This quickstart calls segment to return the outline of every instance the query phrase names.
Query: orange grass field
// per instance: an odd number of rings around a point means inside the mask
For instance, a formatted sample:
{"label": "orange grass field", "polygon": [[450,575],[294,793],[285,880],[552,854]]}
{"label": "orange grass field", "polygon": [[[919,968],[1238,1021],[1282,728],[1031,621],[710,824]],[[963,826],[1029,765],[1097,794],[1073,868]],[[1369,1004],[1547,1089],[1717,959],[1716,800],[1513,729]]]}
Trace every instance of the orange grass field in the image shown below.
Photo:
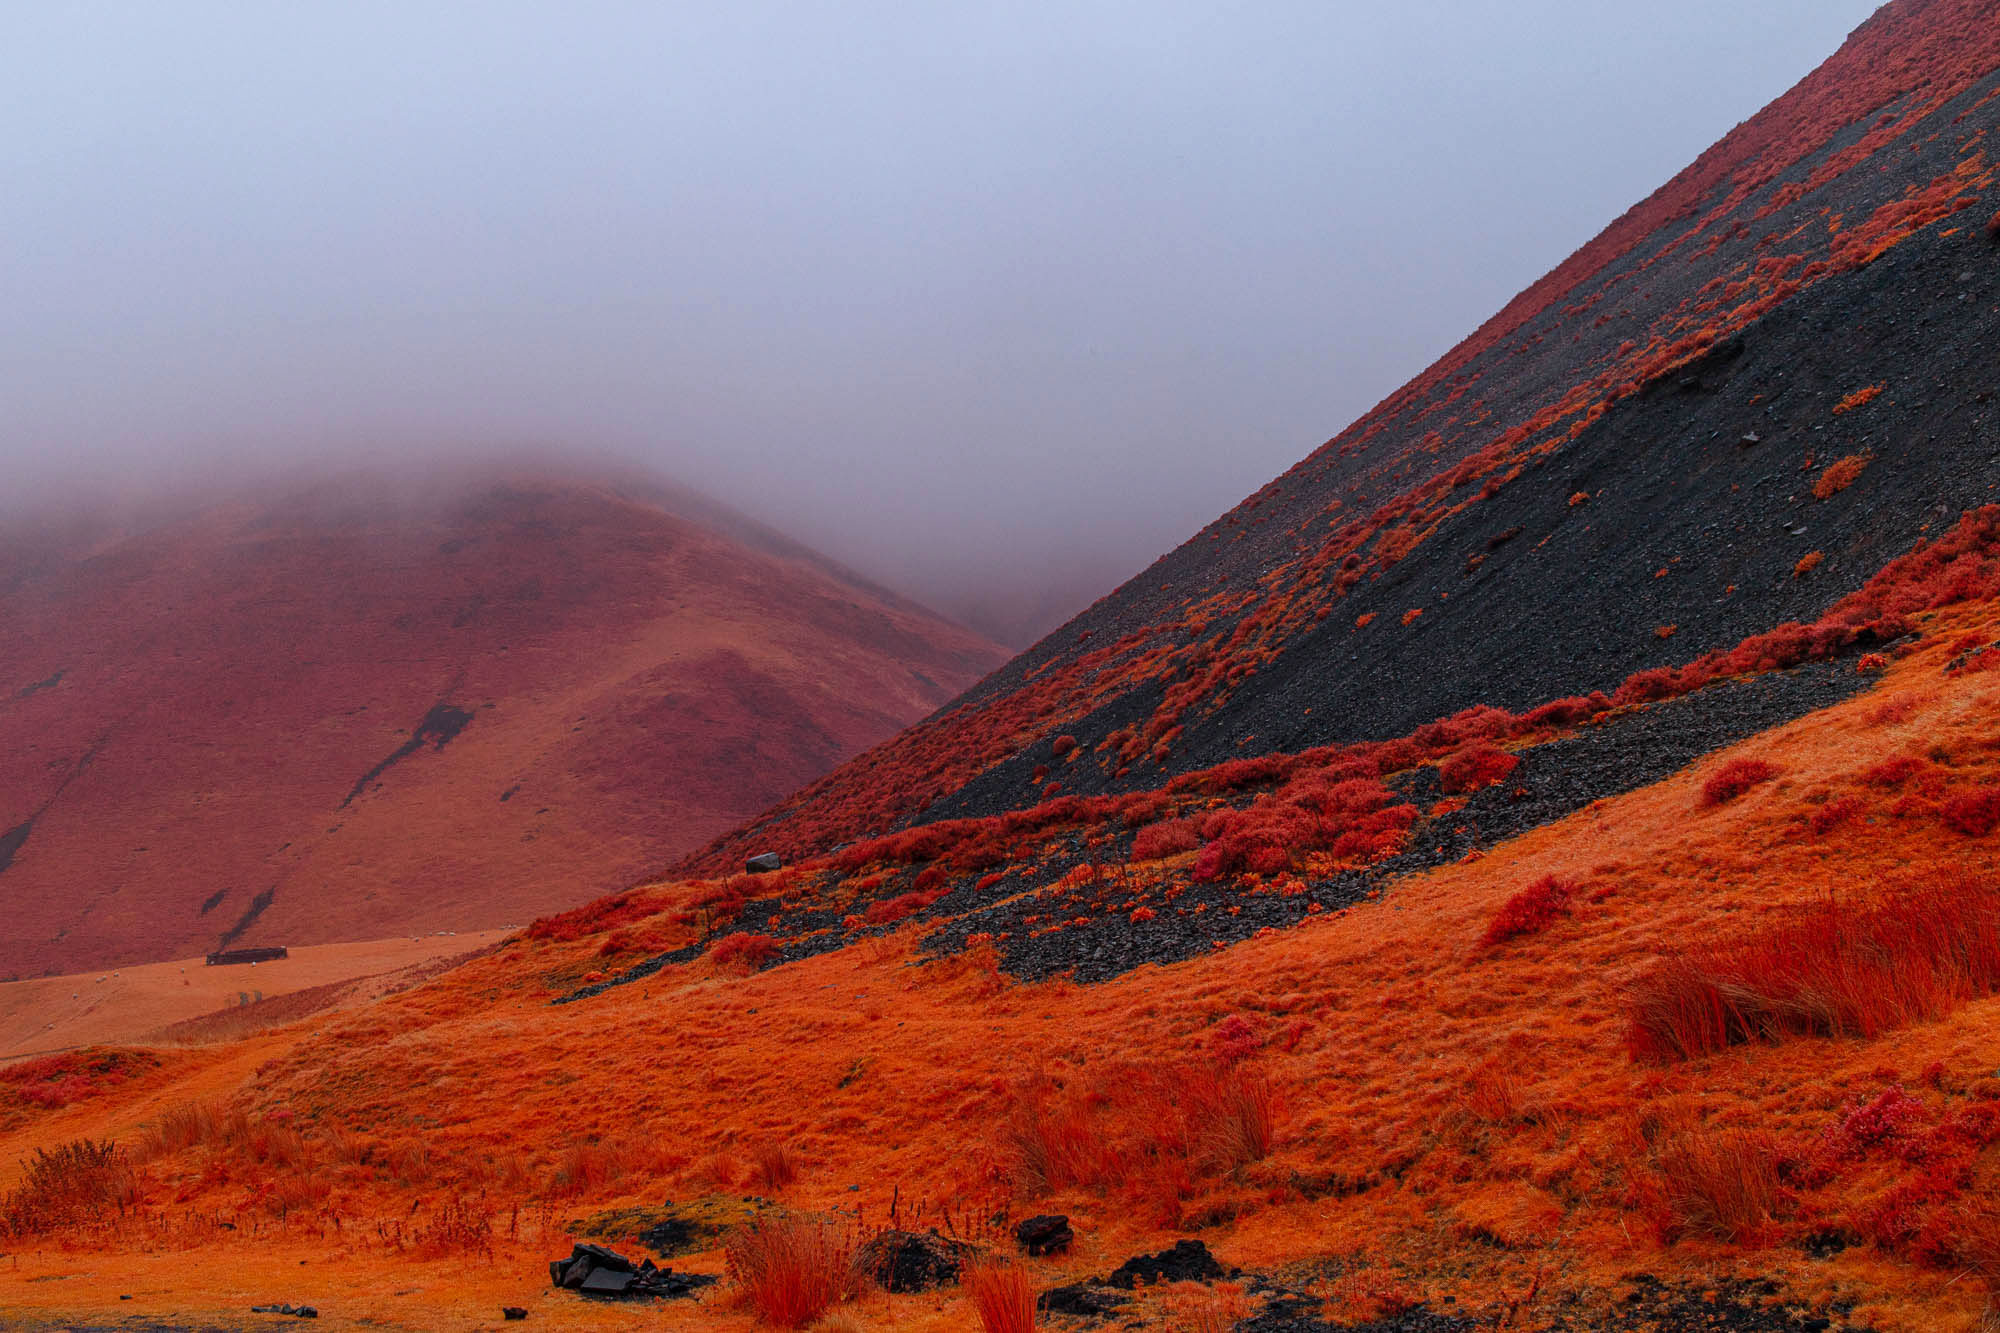
{"label": "orange grass field", "polygon": [[[1885,1329],[1976,1328],[1999,1281],[2000,1004],[1942,964],[1917,1019],[1890,1017],[1870,1037],[1779,1031],[1688,1060],[1643,1053],[1634,997],[1727,946],[1763,947],[1831,900],[1865,923],[1869,906],[1928,891],[1988,903],[2000,837],[1939,814],[2000,780],[2000,673],[1946,665],[2000,634],[2000,607],[1980,602],[1919,617],[1923,632],[1864,693],[1461,863],[1398,881],[1380,898],[1174,966],[1146,967],[1100,986],[1008,981],[984,951],[920,960],[916,929],[746,976],[705,958],[573,1005],[547,1003],[596,968],[604,940],[511,940],[425,985],[230,1045],[89,1051],[62,1068],[0,1067],[0,1193],[18,1190],[36,1149],[115,1139],[118,1177],[83,1209],[0,1241],[0,1307],[18,1321],[134,1316],[240,1320],[252,1303],[311,1302],[325,1327],[474,1328],[521,1304],[535,1327],[753,1328],[739,1282],[723,1282],[695,1301],[602,1307],[549,1287],[545,1261],[567,1254],[573,1222],[619,1207],[756,1194],[860,1237],[889,1223],[946,1226],[1009,1253],[1011,1218],[1064,1211],[1079,1234],[1070,1256],[1024,1261],[1038,1290],[1196,1234],[1223,1260],[1325,1298],[1329,1318],[1358,1319],[1414,1303],[1536,1326],[1568,1298],[1609,1306],[1637,1273],[1704,1286],[1732,1276],[1774,1279],[1792,1300],[1854,1303],[1846,1318]],[[965,1329],[981,1323],[965,1290],[859,1294],[837,1307],[848,1328]],[[1213,1302],[1257,1303],[1252,1293],[1150,1292],[1133,1310],[1151,1328],[1214,1326]],[[1741,760],[1767,766],[1763,779],[1714,795],[1711,779]],[[673,1266],[720,1274],[721,1243]],[[1893,944],[1867,937],[1839,944],[1848,963]],[[668,908],[704,887],[653,886]]]}

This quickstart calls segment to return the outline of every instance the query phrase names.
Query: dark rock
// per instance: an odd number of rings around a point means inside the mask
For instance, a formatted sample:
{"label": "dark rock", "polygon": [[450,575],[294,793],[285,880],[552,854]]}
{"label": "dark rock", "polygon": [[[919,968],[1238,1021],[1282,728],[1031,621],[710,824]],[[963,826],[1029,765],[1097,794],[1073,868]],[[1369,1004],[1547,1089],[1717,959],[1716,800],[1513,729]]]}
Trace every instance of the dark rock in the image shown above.
{"label": "dark rock", "polygon": [[969,1243],[945,1238],[933,1230],[923,1234],[891,1229],[870,1240],[857,1251],[856,1265],[889,1292],[923,1291],[956,1282],[964,1265],[978,1250]]}
{"label": "dark rock", "polygon": [[1026,1220],[1017,1225],[1015,1233],[1018,1242],[1028,1255],[1036,1257],[1067,1252],[1075,1239],[1067,1215],[1040,1215]]}
{"label": "dark rock", "polygon": [[512,1321],[524,1320],[527,1316],[527,1310],[522,1307],[507,1306],[502,1308],[503,1320]]}
{"label": "dark rock", "polygon": [[592,1270],[576,1288],[586,1295],[621,1296],[633,1286],[636,1277],[634,1273],[617,1271],[609,1268],[599,1267]]}
{"label": "dark rock", "polygon": [[756,874],[773,872],[782,868],[783,862],[779,854],[771,851],[749,857],[744,864],[746,873]]}
{"label": "dark rock", "polygon": [[1170,1248],[1154,1254],[1134,1256],[1116,1269],[1104,1281],[1106,1285],[1129,1290],[1141,1284],[1190,1281],[1205,1282],[1231,1276],[1236,1270],[1225,1269],[1199,1240],[1181,1240]]}
{"label": "dark rock", "polygon": [[307,1319],[318,1319],[318,1310],[311,1306],[283,1303],[255,1306],[251,1307],[252,1312],[278,1314]]}

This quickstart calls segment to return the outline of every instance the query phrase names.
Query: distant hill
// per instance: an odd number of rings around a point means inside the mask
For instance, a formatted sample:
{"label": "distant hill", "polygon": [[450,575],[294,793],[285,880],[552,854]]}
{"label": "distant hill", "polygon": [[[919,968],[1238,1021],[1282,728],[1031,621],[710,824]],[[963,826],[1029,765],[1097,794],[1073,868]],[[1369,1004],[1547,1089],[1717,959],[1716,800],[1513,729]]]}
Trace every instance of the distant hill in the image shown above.
{"label": "distant hill", "polygon": [[304,943],[515,922],[623,885],[944,703],[1003,658],[1001,649],[699,498],[661,486],[603,486],[527,478],[429,483],[353,478],[193,505],[140,521],[87,514],[11,518],[0,532],[0,912],[0,977],[197,953],[222,941]]}

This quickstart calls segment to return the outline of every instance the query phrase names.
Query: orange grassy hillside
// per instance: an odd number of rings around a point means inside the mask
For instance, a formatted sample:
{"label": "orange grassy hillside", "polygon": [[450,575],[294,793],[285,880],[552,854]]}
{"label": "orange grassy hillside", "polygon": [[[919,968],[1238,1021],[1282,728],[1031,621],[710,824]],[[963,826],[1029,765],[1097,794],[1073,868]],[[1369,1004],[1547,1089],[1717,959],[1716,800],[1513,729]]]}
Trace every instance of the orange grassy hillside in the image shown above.
{"label": "orange grassy hillside", "polygon": [[180,956],[234,942],[298,944],[514,923],[621,885],[939,705],[1001,659],[999,649],[795,550],[769,549],[605,486],[471,476],[417,488],[366,478],[239,498],[142,525],[11,522],[0,541],[0,906],[13,926],[0,935],[0,977]]}
{"label": "orange grassy hillside", "polygon": [[[117,1143],[96,1178],[73,1162],[38,1183],[91,1178],[112,1206],[38,1215],[31,1157],[8,1175],[16,1268],[0,1276],[0,1303],[21,1310],[124,1310],[225,1312],[255,1293],[294,1292],[336,1316],[467,1327],[504,1301],[558,1326],[602,1326],[613,1317],[549,1288],[539,1263],[585,1233],[626,1245],[670,1198],[742,1223],[750,1194],[779,1216],[829,1219],[839,1240],[919,1216],[1007,1252],[1003,1221],[1051,1210],[1069,1214],[1081,1238],[1070,1256],[1027,1262],[1038,1292],[1188,1236],[1331,1317],[1357,1319],[1418,1304],[1533,1327],[1677,1290],[1758,1306],[1767,1280],[1787,1305],[1885,1329],[1973,1328],[2000,1273],[1987,1147],[2000,1141],[2000,1090],[1989,1054],[2000,1035],[1999,754],[1990,737],[2000,709],[2000,606],[1985,600],[1920,615],[1921,638],[1860,666],[1865,692],[1459,862],[1397,880],[1378,896],[1170,967],[1144,967],[1097,986],[1009,980],[989,947],[929,958],[917,927],[761,971],[722,949],[575,1002],[551,1006],[645,933],[664,946],[697,933],[675,917],[714,888],[702,882],[649,886],[638,914],[535,931],[417,991],[243,1045],[163,1054],[131,1049],[9,1068],[0,1077],[0,1161],[79,1140]],[[971,1296],[849,1295],[835,1292],[865,1327],[972,1327]],[[1143,1295],[1129,1312],[1154,1327],[1183,1326],[1188,1303],[1246,1313],[1277,1297],[1243,1280]],[[751,1327],[753,1283],[738,1279],[652,1316],[668,1327]],[[719,1236],[672,1263],[721,1273]],[[1185,883],[1198,857],[1183,851],[1157,869]],[[191,1247],[244,1264],[175,1265]]]}

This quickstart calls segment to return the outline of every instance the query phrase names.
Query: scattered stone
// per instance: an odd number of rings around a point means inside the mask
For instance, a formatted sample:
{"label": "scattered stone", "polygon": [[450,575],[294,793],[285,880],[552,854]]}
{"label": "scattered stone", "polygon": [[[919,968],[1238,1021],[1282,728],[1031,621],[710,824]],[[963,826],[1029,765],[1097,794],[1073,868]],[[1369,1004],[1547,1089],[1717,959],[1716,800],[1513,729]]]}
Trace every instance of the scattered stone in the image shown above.
{"label": "scattered stone", "polygon": [[657,1268],[649,1259],[637,1265],[616,1252],[595,1244],[577,1243],[568,1258],[550,1262],[551,1281],[560,1288],[574,1290],[584,1296],[602,1299],[682,1298],[690,1296],[718,1280],[709,1275],[675,1273],[670,1269]]}
{"label": "scattered stone", "polygon": [[502,1315],[504,1320],[511,1321],[525,1320],[527,1316],[527,1311],[524,1307],[507,1306],[502,1308]]}
{"label": "scattered stone", "polygon": [[1029,1256],[1036,1257],[1067,1252],[1073,1243],[1074,1235],[1066,1215],[1040,1215],[1025,1220],[1016,1226],[1015,1233],[1017,1241]]}
{"label": "scattered stone", "polygon": [[745,863],[746,873],[757,874],[773,872],[782,868],[783,863],[780,855],[774,852],[767,852],[749,857]]}
{"label": "scattered stone", "polygon": [[922,1233],[887,1230],[864,1244],[856,1254],[856,1265],[889,1292],[918,1292],[957,1282],[965,1263],[977,1253],[977,1247],[966,1242],[944,1238],[933,1229]]}
{"label": "scattered stone", "polygon": [[281,1303],[277,1304],[260,1305],[251,1307],[252,1312],[261,1313],[280,1314],[305,1319],[318,1319],[318,1310],[312,1306]]}
{"label": "scattered stone", "polygon": [[1761,443],[1762,439],[1758,432],[1753,430],[1740,437],[1739,444],[1743,447],[1753,447]]}

